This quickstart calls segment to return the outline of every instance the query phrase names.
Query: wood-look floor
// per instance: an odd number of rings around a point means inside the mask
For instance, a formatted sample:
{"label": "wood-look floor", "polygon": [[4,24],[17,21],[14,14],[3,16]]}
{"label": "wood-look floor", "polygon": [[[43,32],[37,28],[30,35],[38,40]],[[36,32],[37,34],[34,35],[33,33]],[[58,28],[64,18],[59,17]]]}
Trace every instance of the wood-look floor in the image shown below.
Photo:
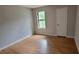
{"label": "wood-look floor", "polygon": [[0,52],[2,54],[57,54],[55,53],[61,54],[59,53],[64,54],[71,54],[78,53],[74,39],[71,38],[61,37],[48,36],[40,35],[33,35],[33,36],[18,43],[13,45],[14,46],[12,46],[1,51]]}

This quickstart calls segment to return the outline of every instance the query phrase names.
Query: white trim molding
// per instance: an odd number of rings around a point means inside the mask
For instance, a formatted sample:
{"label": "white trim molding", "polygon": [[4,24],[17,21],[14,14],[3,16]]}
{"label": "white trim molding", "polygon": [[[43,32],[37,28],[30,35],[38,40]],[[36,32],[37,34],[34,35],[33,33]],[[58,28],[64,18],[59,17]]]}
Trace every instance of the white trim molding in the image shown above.
{"label": "white trim molding", "polygon": [[32,36],[33,35],[29,35],[25,37],[13,42],[1,48],[0,47],[0,51],[13,45],[22,41],[23,40],[28,38]]}
{"label": "white trim molding", "polygon": [[75,41],[78,51],[79,54],[79,37],[75,36]]}
{"label": "white trim molding", "polygon": [[76,38],[73,36],[67,36],[65,37],[72,38]]}

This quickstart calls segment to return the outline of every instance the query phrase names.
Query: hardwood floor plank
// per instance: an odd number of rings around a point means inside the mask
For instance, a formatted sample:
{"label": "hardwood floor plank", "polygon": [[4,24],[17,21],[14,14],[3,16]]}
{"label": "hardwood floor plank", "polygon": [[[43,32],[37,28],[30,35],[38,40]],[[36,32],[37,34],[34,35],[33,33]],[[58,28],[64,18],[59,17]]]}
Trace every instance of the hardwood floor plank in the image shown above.
{"label": "hardwood floor plank", "polygon": [[0,54],[57,54],[55,53],[61,54],[59,53],[64,54],[74,54],[78,53],[77,48],[75,42],[73,38],[59,37],[54,36],[40,35],[33,35],[33,36],[18,43],[13,45],[14,46],[12,46],[1,51],[0,50]]}

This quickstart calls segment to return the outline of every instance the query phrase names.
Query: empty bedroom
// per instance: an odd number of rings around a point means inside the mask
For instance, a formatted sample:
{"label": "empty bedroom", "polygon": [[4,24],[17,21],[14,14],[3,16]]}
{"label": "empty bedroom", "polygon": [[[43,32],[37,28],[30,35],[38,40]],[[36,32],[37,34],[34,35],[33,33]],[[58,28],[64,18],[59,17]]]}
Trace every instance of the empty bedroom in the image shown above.
{"label": "empty bedroom", "polygon": [[79,6],[77,5],[0,5],[0,54],[78,54],[79,52]]}

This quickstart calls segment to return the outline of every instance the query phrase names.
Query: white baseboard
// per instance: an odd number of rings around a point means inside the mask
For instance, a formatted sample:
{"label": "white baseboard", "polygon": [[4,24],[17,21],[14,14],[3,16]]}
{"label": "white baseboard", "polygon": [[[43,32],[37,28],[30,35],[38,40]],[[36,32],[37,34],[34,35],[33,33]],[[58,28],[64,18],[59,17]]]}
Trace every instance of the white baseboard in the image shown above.
{"label": "white baseboard", "polygon": [[[42,34],[43,35],[47,35],[54,36],[59,36],[56,34]],[[66,35],[66,37],[71,38],[76,38],[74,36],[70,36]],[[41,34],[40,34],[40,35],[41,35]]]}
{"label": "white baseboard", "polygon": [[48,34],[44,33],[42,34],[38,33],[36,34],[43,35],[47,35],[54,36],[58,36],[55,34]]}
{"label": "white baseboard", "polygon": [[67,36],[65,37],[72,38],[76,38],[73,36]]}
{"label": "white baseboard", "polygon": [[78,51],[79,54],[79,37],[76,37],[75,35],[75,40]]}
{"label": "white baseboard", "polygon": [[[57,34],[53,35],[52,34],[48,34],[46,35],[55,36],[59,36]],[[72,38],[76,38],[73,36],[67,36],[65,37]]]}
{"label": "white baseboard", "polygon": [[17,43],[22,41],[23,40],[28,38],[32,36],[33,35],[29,35],[25,37],[18,40],[7,45],[1,48],[0,47],[0,51],[13,45]]}
{"label": "white baseboard", "polygon": [[45,35],[56,36],[58,35],[52,34],[43,34]]}

